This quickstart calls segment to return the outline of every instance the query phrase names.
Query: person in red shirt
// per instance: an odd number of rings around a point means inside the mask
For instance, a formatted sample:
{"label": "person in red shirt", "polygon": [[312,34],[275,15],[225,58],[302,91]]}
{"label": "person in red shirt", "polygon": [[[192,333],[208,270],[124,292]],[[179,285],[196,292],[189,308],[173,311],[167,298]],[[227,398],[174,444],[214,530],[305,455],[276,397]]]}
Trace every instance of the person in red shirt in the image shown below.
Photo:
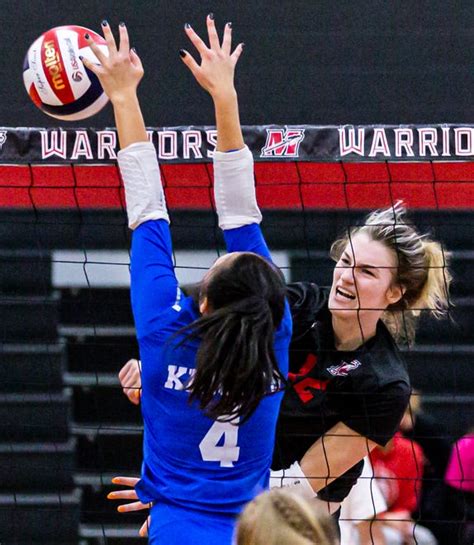
{"label": "person in red shirt", "polygon": [[401,433],[397,432],[393,439],[384,447],[377,447],[370,454],[370,459],[373,466],[374,474],[388,507],[387,511],[377,516],[377,519],[382,520],[382,535],[386,545],[401,544],[405,545],[415,543],[419,545],[435,544],[436,540],[430,531],[416,523],[412,518],[412,514],[417,508],[421,495],[421,484],[423,475],[424,459],[423,451],[420,445],[414,441],[403,437]]}

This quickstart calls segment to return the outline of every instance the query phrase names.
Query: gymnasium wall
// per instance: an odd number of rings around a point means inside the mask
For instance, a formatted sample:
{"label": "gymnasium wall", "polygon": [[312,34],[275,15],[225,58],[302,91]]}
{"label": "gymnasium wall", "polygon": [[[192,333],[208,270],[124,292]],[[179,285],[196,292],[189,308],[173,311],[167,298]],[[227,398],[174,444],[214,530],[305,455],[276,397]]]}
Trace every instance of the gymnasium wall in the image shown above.
{"label": "gymnasium wall", "polygon": [[[0,126],[55,126],[58,122],[38,112],[25,94],[22,83],[22,62],[28,46],[39,34],[53,26],[72,23],[99,30],[101,19],[106,18],[114,25],[123,20],[127,23],[134,44],[143,60],[147,72],[140,91],[147,123],[154,126],[209,124],[213,120],[210,100],[197,86],[179,60],[178,49],[189,46],[182,30],[183,24],[188,21],[201,33],[204,29],[204,16],[213,10],[219,27],[228,20],[233,20],[235,41],[245,41],[246,48],[238,70],[237,84],[241,100],[242,121],[246,124],[351,123],[433,123],[437,122],[472,123],[474,119],[471,97],[474,80],[472,68],[472,40],[474,36],[474,4],[468,0],[356,0],[261,0],[256,2],[245,0],[221,1],[107,0],[49,1],[1,0],[0,5],[2,96],[0,103]],[[113,125],[111,109],[107,109],[88,123],[98,127]]]}

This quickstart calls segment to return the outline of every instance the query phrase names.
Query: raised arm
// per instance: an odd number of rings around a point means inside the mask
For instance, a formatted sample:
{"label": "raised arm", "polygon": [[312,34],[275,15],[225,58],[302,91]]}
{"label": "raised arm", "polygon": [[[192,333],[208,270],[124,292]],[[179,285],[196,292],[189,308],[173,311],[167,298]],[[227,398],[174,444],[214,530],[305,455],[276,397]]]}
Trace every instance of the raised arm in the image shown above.
{"label": "raised arm", "polygon": [[130,49],[127,28],[122,22],[119,27],[120,41],[118,48],[108,23],[104,21],[101,26],[108,46],[108,55],[104,55],[90,39],[89,44],[101,64],[94,64],[82,58],[85,67],[96,74],[113,106],[121,150],[118,155],[118,161],[125,188],[129,227],[134,230],[132,246],[131,273],[131,288],[132,304],[138,337],[142,337],[151,332],[165,311],[179,308],[179,290],[173,267],[169,219],[155,149],[148,139],[137,95],[137,87],[144,73],[140,59],[134,50]]}
{"label": "raised arm", "polygon": [[237,95],[234,84],[235,67],[243,49],[243,44],[239,44],[232,53],[232,24],[227,22],[224,30],[222,44],[220,44],[213,17],[209,15],[206,20],[209,38],[209,48],[194,31],[189,24],[185,24],[185,31],[201,57],[201,64],[197,63],[189,52],[181,50],[181,57],[193,74],[198,83],[212,96],[215,109],[217,133],[217,147],[214,156],[214,193],[219,222],[219,226],[223,229],[228,251],[251,251],[270,258],[268,250],[258,225],[262,218],[256,199],[253,169],[253,156],[244,143],[240,122]]}

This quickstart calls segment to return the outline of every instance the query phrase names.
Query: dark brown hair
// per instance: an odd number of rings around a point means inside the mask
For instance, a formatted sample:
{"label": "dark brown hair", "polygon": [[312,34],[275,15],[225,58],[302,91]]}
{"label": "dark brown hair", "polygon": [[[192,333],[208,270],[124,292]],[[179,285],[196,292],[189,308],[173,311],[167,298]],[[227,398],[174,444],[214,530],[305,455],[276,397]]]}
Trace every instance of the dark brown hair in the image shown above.
{"label": "dark brown hair", "polygon": [[243,422],[254,412],[262,398],[274,392],[285,380],[278,366],[273,347],[275,331],[281,323],[284,313],[286,288],[282,273],[272,264],[255,253],[237,253],[229,264],[225,263],[202,284],[200,298],[206,297],[210,311],[186,328],[187,337],[198,338],[200,342],[196,358],[196,372],[188,387],[191,401],[195,399],[211,418],[229,421],[239,417]]}

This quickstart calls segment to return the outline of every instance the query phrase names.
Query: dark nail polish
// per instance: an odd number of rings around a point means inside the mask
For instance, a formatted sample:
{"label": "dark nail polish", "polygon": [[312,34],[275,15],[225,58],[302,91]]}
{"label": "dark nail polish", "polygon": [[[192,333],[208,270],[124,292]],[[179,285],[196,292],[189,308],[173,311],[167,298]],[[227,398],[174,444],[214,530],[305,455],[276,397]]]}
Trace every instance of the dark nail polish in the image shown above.
{"label": "dark nail polish", "polygon": [[108,26],[108,21],[104,19],[101,24],[102,24],[103,28],[104,27]]}
{"label": "dark nail polish", "polygon": [[184,49],[180,49],[179,52],[180,55],[183,59],[186,55],[186,51]]}
{"label": "dark nail polish", "polygon": [[232,28],[232,22],[228,22],[227,25],[228,28]]}
{"label": "dark nail polish", "polygon": [[245,44],[243,41],[241,44],[242,50],[245,46]]}
{"label": "dark nail polish", "polygon": [[79,55],[79,58],[81,61],[85,58],[83,56]]}
{"label": "dark nail polish", "polygon": [[87,32],[84,36],[85,39],[88,40],[90,39],[90,36]]}
{"label": "dark nail polish", "polygon": [[191,25],[189,23],[185,23],[184,27],[187,29],[191,28]]}
{"label": "dark nail polish", "polygon": [[121,27],[125,27],[125,23],[124,22],[120,22],[119,25]]}
{"label": "dark nail polish", "polygon": [[131,49],[136,55],[137,52],[135,47],[132,47]]}
{"label": "dark nail polish", "polygon": [[211,20],[214,20],[214,15],[212,12],[208,14],[208,18]]}

